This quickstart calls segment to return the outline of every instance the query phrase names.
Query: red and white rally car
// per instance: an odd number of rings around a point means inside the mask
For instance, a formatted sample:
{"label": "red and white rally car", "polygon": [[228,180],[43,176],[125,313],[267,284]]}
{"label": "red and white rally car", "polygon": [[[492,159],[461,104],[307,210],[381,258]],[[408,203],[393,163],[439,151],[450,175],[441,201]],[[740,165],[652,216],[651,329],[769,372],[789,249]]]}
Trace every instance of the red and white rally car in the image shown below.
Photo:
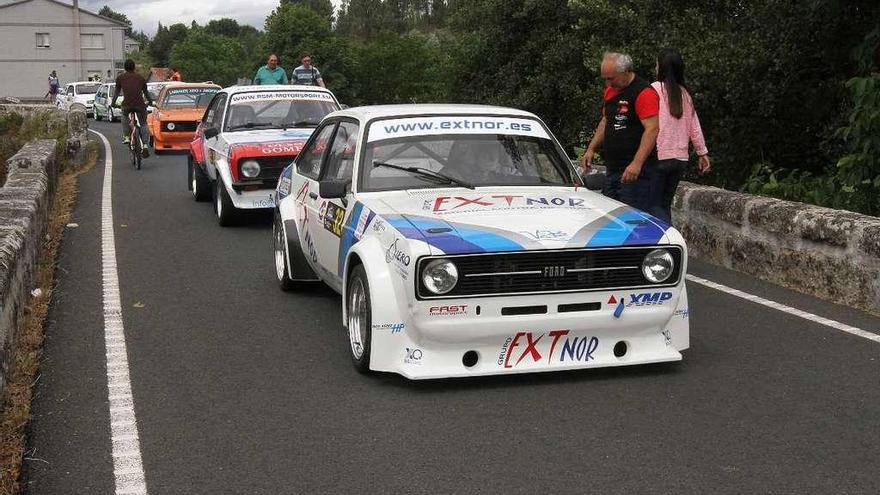
{"label": "red and white rally car", "polygon": [[324,116],[341,108],[335,97],[329,90],[318,87],[272,85],[268,86],[237,86],[224,89],[217,93],[208,106],[191,144],[188,162],[188,187],[196,201],[206,201],[213,198],[215,212],[219,224],[225,226],[235,222],[240,209],[275,208],[275,188],[282,171],[297,155]]}

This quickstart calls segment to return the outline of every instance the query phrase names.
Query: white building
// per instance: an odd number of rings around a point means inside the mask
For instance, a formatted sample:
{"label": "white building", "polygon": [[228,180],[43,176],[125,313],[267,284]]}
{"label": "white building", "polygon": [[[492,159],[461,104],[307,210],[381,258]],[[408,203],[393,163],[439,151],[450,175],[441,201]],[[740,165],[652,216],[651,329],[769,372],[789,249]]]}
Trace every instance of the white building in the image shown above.
{"label": "white building", "polygon": [[42,98],[48,90],[48,75],[54,69],[62,86],[66,83],[87,80],[92,76],[99,76],[104,80],[113,79],[122,68],[125,57],[125,24],[56,0],[0,0],[0,96],[12,96],[22,98]]}

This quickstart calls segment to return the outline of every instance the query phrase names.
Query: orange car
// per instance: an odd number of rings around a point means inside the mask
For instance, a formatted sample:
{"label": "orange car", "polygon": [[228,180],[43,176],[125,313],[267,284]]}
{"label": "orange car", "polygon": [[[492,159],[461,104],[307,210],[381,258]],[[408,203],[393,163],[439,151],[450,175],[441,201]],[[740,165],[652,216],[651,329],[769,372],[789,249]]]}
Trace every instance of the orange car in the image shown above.
{"label": "orange car", "polygon": [[150,142],[157,154],[166,151],[188,151],[190,143],[193,139],[196,128],[214,94],[222,88],[214,83],[172,83],[163,87],[155,99],[157,105],[148,116],[147,121],[150,134]]}

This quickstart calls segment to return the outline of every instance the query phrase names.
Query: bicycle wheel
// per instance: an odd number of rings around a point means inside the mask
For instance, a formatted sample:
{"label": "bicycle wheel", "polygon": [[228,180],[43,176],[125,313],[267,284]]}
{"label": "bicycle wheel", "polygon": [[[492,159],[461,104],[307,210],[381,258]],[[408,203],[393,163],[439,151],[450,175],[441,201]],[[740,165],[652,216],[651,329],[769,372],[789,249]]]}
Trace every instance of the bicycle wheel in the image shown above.
{"label": "bicycle wheel", "polygon": [[135,168],[139,171],[141,168],[142,160],[143,156],[142,153],[143,147],[143,143],[139,131],[135,131],[135,136],[132,142],[133,159],[135,163]]}

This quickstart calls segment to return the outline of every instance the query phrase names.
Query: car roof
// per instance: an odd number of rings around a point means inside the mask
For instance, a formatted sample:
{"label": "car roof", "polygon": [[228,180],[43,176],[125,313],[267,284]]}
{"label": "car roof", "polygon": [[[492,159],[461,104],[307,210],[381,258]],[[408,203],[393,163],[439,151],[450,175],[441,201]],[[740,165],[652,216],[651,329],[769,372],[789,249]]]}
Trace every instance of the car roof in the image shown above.
{"label": "car roof", "polygon": [[401,104],[397,105],[379,105],[354,107],[334,112],[326,117],[337,116],[352,117],[362,121],[377,119],[399,117],[412,117],[430,115],[483,115],[516,116],[537,118],[534,114],[522,110],[506,107],[484,105],[462,104]]}
{"label": "car roof", "polygon": [[318,92],[333,94],[330,90],[317,86],[291,85],[247,85],[245,86],[231,86],[223,89],[223,91],[231,95],[244,92],[263,91],[295,91]]}
{"label": "car roof", "polygon": [[83,85],[98,84],[98,85],[102,84],[102,82],[96,81],[79,81],[75,82],[67,83],[68,85],[72,85],[76,86]]}

